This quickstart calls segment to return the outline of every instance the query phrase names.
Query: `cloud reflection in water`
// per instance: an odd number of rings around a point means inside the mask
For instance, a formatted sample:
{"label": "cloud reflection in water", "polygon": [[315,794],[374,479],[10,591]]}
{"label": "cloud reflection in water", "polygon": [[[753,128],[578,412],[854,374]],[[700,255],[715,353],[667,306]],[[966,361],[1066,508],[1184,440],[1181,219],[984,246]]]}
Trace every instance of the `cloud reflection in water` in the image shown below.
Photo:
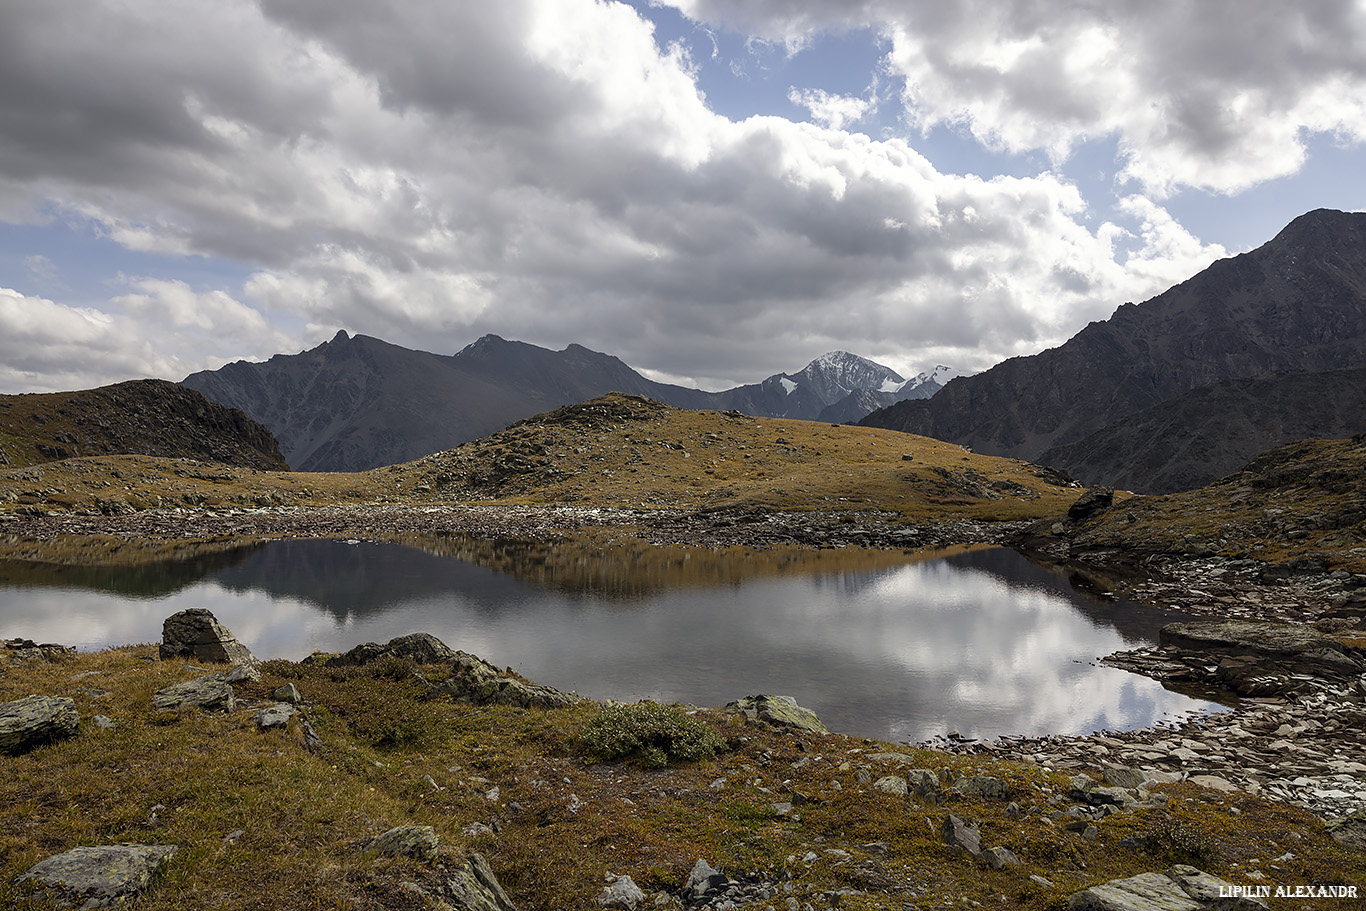
{"label": "cloud reflection in water", "polygon": [[1155,638],[1157,627],[1177,617],[1134,605],[1085,602],[1064,581],[1007,550],[984,551],[889,569],[758,578],[735,585],[668,589],[625,600],[547,590],[479,566],[392,545],[312,541],[275,544],[172,594],[140,599],[81,588],[0,587],[0,634],[93,647],[159,640],[162,619],[186,607],[207,607],[260,657],[300,658],[314,650],[335,651],[420,630],[537,680],[598,698],[675,700],[714,706],[757,691],[795,696],[836,730],[884,739],[916,741],[953,730],[968,736],[1086,732],[1148,725],[1166,716],[1215,707],[1166,690],[1152,680],[1093,664],[1096,657]]}

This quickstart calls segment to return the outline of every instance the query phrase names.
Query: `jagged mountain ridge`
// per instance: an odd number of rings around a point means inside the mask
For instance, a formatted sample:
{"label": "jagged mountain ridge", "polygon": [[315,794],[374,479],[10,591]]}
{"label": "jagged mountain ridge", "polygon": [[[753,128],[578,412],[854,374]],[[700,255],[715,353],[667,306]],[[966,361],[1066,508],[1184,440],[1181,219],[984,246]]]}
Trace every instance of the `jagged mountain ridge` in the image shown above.
{"label": "jagged mountain ridge", "polygon": [[1260,452],[1306,438],[1347,438],[1366,431],[1366,366],[1331,371],[1280,373],[1207,385],[1126,417],[1074,443],[1050,448],[1037,461],[1064,470],[1089,485],[1099,483],[1150,494],[1176,493],[1202,487],[1235,473]]}
{"label": "jagged mountain ridge", "polygon": [[288,467],[271,432],[239,410],[210,401],[201,393],[165,380],[143,379],[80,391],[0,396],[0,467],[21,467],[74,457],[131,454],[197,459],[262,470],[284,470]]}
{"label": "jagged mountain ridge", "polygon": [[616,358],[573,344],[559,352],[487,334],[452,356],[415,351],[362,335],[351,336],[342,330],[328,342],[296,355],[278,355],[261,364],[243,361],[188,376],[182,383],[214,400],[245,411],[275,432],[288,462],[298,470],[357,471],[407,461],[489,435],[518,420],[614,391],[643,395],[677,407],[736,411],[758,416],[818,419],[825,409],[854,395],[868,382],[876,389],[909,386],[893,370],[844,352],[831,352],[794,374],[776,374],[763,381],[716,393],[650,381]]}
{"label": "jagged mountain ridge", "polygon": [[1199,274],[1140,305],[1125,303],[1106,321],[1092,323],[1063,345],[1028,357],[1013,358],[972,377],[952,380],[933,399],[904,401],[867,416],[862,424],[906,431],[967,445],[980,452],[1035,460],[1052,447],[1075,442],[1126,416],[1212,383],[1282,371],[1327,371],[1366,363],[1366,214],[1317,210],[1297,218],[1268,243],[1248,253],[1217,261]]}

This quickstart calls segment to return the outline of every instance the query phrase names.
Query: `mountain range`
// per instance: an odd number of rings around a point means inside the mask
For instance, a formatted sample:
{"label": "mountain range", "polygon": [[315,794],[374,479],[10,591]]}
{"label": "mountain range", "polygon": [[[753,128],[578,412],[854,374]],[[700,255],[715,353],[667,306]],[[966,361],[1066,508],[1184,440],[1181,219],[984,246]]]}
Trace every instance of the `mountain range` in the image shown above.
{"label": "mountain range", "polygon": [[406,349],[374,338],[339,331],[329,342],[295,355],[278,355],[263,363],[240,361],[187,377],[182,384],[226,406],[240,409],[275,433],[287,462],[298,471],[357,471],[407,461],[489,435],[520,419],[614,391],[643,395],[677,407],[739,411],[747,415],[845,422],[903,398],[931,396],[957,374],[944,365],[907,381],[891,369],[846,352],[832,352],[815,359],[798,372],[773,375],[758,383],[712,392],[650,381],[615,357],[572,344],[560,352],[487,334],[452,356]]}
{"label": "mountain range", "polygon": [[[1064,344],[1032,356],[1013,358],[974,376],[954,380],[931,399],[902,401],[868,415],[859,423],[929,436],[966,445],[979,452],[1038,461],[1075,474],[1088,483],[1125,481],[1145,494],[1184,489],[1214,480],[1266,448],[1303,436],[1340,436],[1366,429],[1357,424],[1366,392],[1343,374],[1313,378],[1276,376],[1279,371],[1310,374],[1366,365],[1366,214],[1320,209],[1296,218],[1271,241],[1252,251],[1215,262],[1196,276],[1141,304],[1125,303],[1106,321],[1092,323]],[[1333,396],[1335,408],[1325,409],[1319,396]],[[1228,384],[1186,397],[1213,384]]]}

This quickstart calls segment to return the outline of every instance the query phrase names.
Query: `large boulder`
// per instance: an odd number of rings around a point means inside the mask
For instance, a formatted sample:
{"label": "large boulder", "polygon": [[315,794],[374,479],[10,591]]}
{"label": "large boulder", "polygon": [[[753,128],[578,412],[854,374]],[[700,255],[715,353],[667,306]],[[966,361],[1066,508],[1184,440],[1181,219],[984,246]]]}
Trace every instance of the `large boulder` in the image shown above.
{"label": "large boulder", "polygon": [[40,660],[52,662],[61,661],[74,657],[76,653],[76,648],[53,643],[37,643],[30,639],[16,638],[8,640],[0,641],[0,647],[10,650],[15,658],[23,660]]}
{"label": "large boulder", "polygon": [[364,643],[343,654],[327,659],[325,665],[329,667],[362,666],[383,658],[408,659],[419,665],[430,665],[447,663],[455,659],[459,653],[445,645],[440,639],[430,634],[420,632],[397,637],[382,645],[377,643]]}
{"label": "large boulder", "polygon": [[827,729],[814,712],[799,706],[794,698],[787,696],[776,696],[759,694],[745,697],[729,704],[725,707],[727,711],[738,712],[751,721],[826,733]]}
{"label": "large boulder", "polygon": [[429,863],[436,858],[439,845],[439,838],[432,826],[404,825],[392,828],[374,839],[367,848],[367,853],[391,857],[408,857]]}
{"label": "large boulder", "polygon": [[527,707],[558,708],[570,706],[583,700],[577,694],[564,692],[550,686],[530,682],[501,671],[491,663],[460,650],[451,662],[452,675],[439,684],[440,691],[458,700],[478,704],[497,704]]}
{"label": "large boulder", "polygon": [[15,754],[23,753],[39,745],[75,735],[79,724],[79,716],[73,699],[62,697],[34,696],[0,705],[0,752]]}
{"label": "large boulder", "polygon": [[1098,486],[1090,489],[1069,507],[1068,518],[1074,522],[1083,523],[1099,515],[1113,506],[1114,491],[1111,487]]}
{"label": "large boulder", "polygon": [[162,660],[182,657],[204,662],[236,664],[255,664],[256,660],[249,650],[236,639],[231,632],[219,622],[209,610],[202,608],[189,608],[168,617],[163,624],[163,635],[159,653]]}
{"label": "large boulder", "polygon": [[157,871],[178,852],[177,845],[120,844],[94,847],[79,847],[39,862],[18,879],[22,882],[31,882],[62,904],[77,905],[82,909],[125,908],[149,886]]}

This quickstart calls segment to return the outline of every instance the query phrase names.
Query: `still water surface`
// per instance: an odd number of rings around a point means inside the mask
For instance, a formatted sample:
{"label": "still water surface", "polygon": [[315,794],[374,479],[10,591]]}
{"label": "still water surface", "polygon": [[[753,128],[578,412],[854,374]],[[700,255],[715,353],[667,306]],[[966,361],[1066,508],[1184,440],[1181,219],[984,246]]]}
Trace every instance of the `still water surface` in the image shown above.
{"label": "still water surface", "polygon": [[189,563],[134,568],[67,569],[0,562],[0,638],[24,637],[92,648],[159,640],[163,618],[186,607],[207,607],[258,657],[298,658],[421,630],[534,680],[600,699],[652,699],[716,706],[753,692],[785,694],[815,711],[832,730],[894,741],[919,741],[954,730],[971,737],[1118,730],[1221,707],[1168,691],[1152,680],[1095,664],[1096,656],[1154,641],[1159,627],[1179,615],[1082,596],[1062,578],[1005,549],[987,549],[900,565],[841,569],[836,561],[729,574],[722,584],[707,566],[690,573],[629,565],[604,577],[597,562],[591,577],[573,571],[573,560],[549,560],[546,554],[483,556],[482,565],[394,544],[327,541],[273,542]]}

